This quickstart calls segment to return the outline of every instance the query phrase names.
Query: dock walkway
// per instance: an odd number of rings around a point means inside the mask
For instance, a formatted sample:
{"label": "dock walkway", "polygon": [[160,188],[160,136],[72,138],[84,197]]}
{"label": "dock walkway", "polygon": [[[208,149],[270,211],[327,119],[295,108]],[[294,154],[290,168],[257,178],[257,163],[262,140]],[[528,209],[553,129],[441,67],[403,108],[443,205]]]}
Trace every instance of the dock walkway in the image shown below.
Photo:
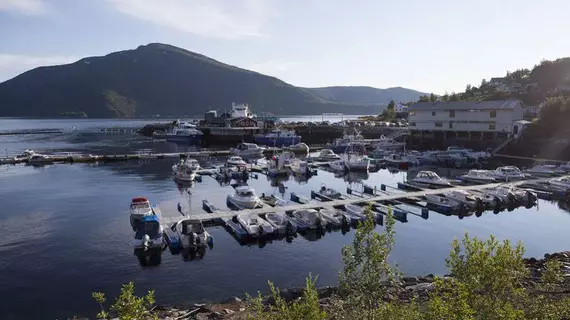
{"label": "dock walkway", "polygon": [[[223,210],[219,210],[212,213],[191,214],[192,219],[198,219],[206,223],[214,222],[216,220],[222,220],[231,218],[246,211],[253,214],[261,215],[272,212],[284,213],[304,209],[330,208],[334,207],[343,206],[349,204],[364,204],[372,202],[387,201],[416,197],[420,197],[431,194],[439,194],[450,191],[459,190],[479,190],[501,186],[516,186],[526,184],[546,182],[552,179],[552,177],[548,178],[532,179],[512,182],[506,182],[468,186],[459,186],[442,189],[432,189],[419,191],[405,192],[394,194],[383,193],[383,194],[366,198],[352,198],[340,200],[336,200],[325,202],[301,204],[296,204],[288,206],[278,207],[266,207],[258,209],[249,209],[241,211]],[[165,217],[161,216],[161,225],[169,226],[185,217]]]}

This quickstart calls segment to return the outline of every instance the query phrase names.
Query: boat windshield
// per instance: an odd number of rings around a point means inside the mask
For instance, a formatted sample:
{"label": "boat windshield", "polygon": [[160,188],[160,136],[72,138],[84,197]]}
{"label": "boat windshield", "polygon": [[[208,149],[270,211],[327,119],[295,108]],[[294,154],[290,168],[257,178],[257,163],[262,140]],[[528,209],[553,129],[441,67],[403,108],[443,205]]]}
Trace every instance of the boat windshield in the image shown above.
{"label": "boat windshield", "polygon": [[255,218],[253,218],[249,220],[249,225],[256,225],[258,224],[258,220]]}
{"label": "boat windshield", "polygon": [[134,210],[146,210],[150,209],[150,204],[147,202],[142,202],[140,203],[135,203],[131,204],[131,208]]}
{"label": "boat windshield", "polygon": [[245,197],[250,197],[254,196],[254,195],[253,191],[243,191],[239,192],[239,195]]}

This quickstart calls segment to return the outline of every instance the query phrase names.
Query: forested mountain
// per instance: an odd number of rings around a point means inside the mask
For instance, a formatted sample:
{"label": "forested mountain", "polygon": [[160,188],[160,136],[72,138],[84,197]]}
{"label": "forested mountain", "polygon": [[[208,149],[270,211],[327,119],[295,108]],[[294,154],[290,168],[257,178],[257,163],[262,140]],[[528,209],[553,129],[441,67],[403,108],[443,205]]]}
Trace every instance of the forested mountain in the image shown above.
{"label": "forested mountain", "polygon": [[360,104],[383,104],[387,105],[391,100],[398,102],[409,102],[418,100],[420,96],[425,95],[425,93],[410,89],[400,87],[396,87],[384,89],[362,86],[335,86],[333,87],[311,88],[305,89],[326,100],[349,103]]}
{"label": "forested mountain", "polygon": [[[325,112],[341,112],[347,114],[379,114],[383,108],[379,104],[388,103],[382,96],[362,92],[363,98],[358,98],[358,92],[350,93],[351,89],[340,94],[320,94],[318,89],[308,89],[295,87],[276,78],[225,64],[199,54],[166,44],[153,43],[129,50],[112,53],[101,57],[89,57],[70,64],[36,68],[0,84],[0,116],[16,116],[47,117],[65,115],[82,115],[92,117],[148,116],[158,114],[163,116],[198,115],[209,109],[228,109],[232,102],[248,102],[256,112],[270,112],[276,114],[319,114]],[[366,88],[372,92],[380,89]],[[399,91],[408,89],[394,88]]]}

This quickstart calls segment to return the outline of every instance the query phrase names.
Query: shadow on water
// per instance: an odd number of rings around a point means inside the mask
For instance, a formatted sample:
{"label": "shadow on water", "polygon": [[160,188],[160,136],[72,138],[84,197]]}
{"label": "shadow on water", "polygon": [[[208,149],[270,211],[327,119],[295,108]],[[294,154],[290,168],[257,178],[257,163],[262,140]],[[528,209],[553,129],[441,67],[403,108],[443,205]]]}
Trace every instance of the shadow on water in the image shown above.
{"label": "shadow on water", "polygon": [[138,258],[139,264],[143,267],[155,267],[160,265],[162,261],[162,252],[151,252],[144,250],[134,250],[134,255]]}

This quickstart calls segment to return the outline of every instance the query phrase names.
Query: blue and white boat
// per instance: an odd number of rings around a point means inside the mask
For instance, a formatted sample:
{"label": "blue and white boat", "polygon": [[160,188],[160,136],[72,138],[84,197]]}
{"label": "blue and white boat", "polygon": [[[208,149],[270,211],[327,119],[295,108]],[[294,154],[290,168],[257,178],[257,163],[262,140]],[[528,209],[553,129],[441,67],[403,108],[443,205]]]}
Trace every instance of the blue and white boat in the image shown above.
{"label": "blue and white boat", "polygon": [[170,130],[165,132],[161,131],[156,131],[153,133],[153,137],[159,139],[165,139],[172,142],[194,144],[201,144],[203,136],[203,133],[197,129],[195,125],[187,123],[179,123],[178,125]]}
{"label": "blue and white boat", "polygon": [[268,133],[263,135],[255,135],[255,142],[259,144],[270,146],[278,147],[289,146],[297,144],[301,142],[301,136],[299,136],[293,131],[275,129]]}
{"label": "blue and white boat", "polygon": [[163,230],[160,224],[159,219],[152,207],[149,200],[144,197],[136,197],[132,199],[130,207],[130,221],[135,235],[133,244],[135,251],[152,251],[161,252],[164,244],[163,241]]}

